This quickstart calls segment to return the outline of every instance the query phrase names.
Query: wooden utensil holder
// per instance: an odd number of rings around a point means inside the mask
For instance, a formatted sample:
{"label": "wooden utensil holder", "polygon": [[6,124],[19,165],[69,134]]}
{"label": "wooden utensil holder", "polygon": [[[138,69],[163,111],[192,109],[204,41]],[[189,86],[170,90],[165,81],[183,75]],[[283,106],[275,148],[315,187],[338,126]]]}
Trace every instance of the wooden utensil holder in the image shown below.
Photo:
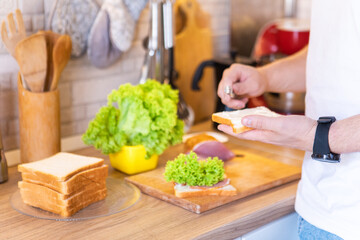
{"label": "wooden utensil holder", "polygon": [[37,93],[26,90],[22,84],[21,75],[19,72],[18,77],[18,88],[19,110],[20,140],[21,162],[24,163],[40,160],[60,152],[60,113],[59,94],[59,90],[57,89],[53,91]]}

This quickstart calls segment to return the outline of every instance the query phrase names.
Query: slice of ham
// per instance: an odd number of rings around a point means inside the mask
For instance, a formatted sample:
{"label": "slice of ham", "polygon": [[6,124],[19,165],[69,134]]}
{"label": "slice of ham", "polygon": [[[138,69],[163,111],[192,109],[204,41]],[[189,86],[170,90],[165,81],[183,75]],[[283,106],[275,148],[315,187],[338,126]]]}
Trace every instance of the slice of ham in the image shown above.
{"label": "slice of ham", "polygon": [[225,179],[211,186],[190,186],[191,189],[202,189],[217,188],[223,187],[229,184],[230,184],[230,180],[229,178],[225,178]]}
{"label": "slice of ham", "polygon": [[235,157],[235,154],[231,151],[222,143],[218,141],[203,141],[194,146],[193,151],[198,155],[200,159],[205,159],[208,157],[217,157],[222,160],[225,161]]}

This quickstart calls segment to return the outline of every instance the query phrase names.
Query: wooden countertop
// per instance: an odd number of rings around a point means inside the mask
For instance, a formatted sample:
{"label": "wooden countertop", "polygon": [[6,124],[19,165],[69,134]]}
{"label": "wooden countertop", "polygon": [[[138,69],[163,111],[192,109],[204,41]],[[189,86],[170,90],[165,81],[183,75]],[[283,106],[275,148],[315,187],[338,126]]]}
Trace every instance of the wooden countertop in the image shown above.
{"label": "wooden countertop", "polygon": [[[144,194],[136,204],[128,209],[117,214],[90,220],[75,222],[62,222],[37,219],[20,214],[10,206],[9,198],[17,189],[17,182],[21,179],[21,175],[17,171],[16,167],[11,167],[9,171],[9,181],[0,185],[0,239],[210,239],[233,239],[294,211],[294,205],[297,182],[292,182],[228,204],[224,206],[199,214],[194,213]],[[267,144],[240,140],[230,137],[230,144],[236,144],[239,149],[243,149],[293,165],[300,166],[304,155],[303,151],[275,146]],[[165,165],[166,161],[174,158],[181,152],[183,146],[180,144],[170,148],[161,155],[159,161],[159,166]],[[83,155],[102,157],[109,163],[108,157],[103,155],[98,151],[92,148],[86,148],[74,152]],[[211,122],[206,122],[192,127],[191,132],[211,130]],[[110,176],[123,177],[127,176],[110,167]]]}

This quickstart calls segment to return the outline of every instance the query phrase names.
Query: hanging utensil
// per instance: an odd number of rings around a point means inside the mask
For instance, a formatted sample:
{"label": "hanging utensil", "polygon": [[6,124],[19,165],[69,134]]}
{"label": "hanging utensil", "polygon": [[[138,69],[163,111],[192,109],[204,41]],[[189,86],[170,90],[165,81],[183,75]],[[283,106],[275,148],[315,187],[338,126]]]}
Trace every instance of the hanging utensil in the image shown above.
{"label": "hanging utensil", "polygon": [[[149,36],[147,40],[147,51],[141,73],[140,83],[144,83],[148,79],[155,79],[162,83],[169,83],[175,90],[177,88],[174,83],[176,75],[174,68],[174,37],[173,14],[173,0],[165,0],[161,1],[157,0],[150,0],[150,27]],[[192,109],[186,104],[183,97],[179,91],[179,100],[177,108],[178,118],[184,120],[186,127],[185,131],[193,124],[194,116]]]}
{"label": "hanging utensil", "polygon": [[162,83],[164,82],[164,55],[163,36],[162,13],[162,2],[155,0],[150,0],[150,29],[148,41],[147,51],[142,69],[140,80],[140,83],[144,83],[148,78],[157,80]]}

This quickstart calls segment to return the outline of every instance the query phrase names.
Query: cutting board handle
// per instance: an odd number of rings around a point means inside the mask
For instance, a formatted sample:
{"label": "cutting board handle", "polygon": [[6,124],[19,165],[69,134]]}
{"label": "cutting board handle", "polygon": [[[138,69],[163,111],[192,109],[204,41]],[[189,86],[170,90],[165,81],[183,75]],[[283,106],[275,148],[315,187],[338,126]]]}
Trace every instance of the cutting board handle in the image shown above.
{"label": "cutting board handle", "polygon": [[[176,84],[183,96],[187,104],[189,104],[194,111],[195,117],[194,123],[199,122],[209,118],[215,109],[215,93],[213,75],[212,69],[206,69],[200,86],[202,90],[194,92],[191,87],[192,79],[198,65],[202,62],[213,58],[213,49],[211,28],[207,27],[201,27],[197,24],[201,22],[199,16],[204,16],[200,14],[201,10],[199,4],[197,4],[196,0],[178,0],[176,6],[178,10],[182,15],[175,18],[180,20],[185,19],[182,30],[175,36],[175,46],[174,50],[175,62],[175,68],[179,74]],[[205,18],[201,20],[206,20]],[[203,26],[207,24],[202,24]]]}
{"label": "cutting board handle", "polygon": [[208,28],[210,24],[210,15],[202,10],[200,7],[199,3],[195,0],[177,0],[175,5],[176,19],[176,28],[177,28],[176,32],[177,34],[183,31],[186,31],[190,29],[193,30],[197,30],[201,29]]}

